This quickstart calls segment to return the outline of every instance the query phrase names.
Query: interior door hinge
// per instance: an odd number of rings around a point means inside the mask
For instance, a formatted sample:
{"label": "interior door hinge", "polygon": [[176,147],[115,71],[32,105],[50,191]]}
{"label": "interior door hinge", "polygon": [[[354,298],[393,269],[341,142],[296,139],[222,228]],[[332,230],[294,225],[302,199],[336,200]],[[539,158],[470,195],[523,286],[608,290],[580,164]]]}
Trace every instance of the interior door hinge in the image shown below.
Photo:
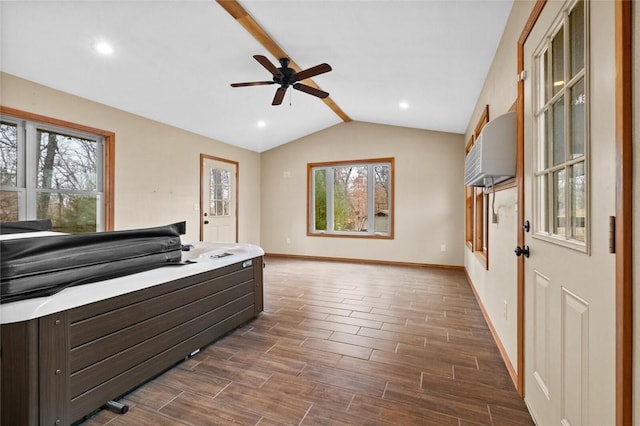
{"label": "interior door hinge", "polygon": [[615,224],[616,219],[615,216],[609,216],[609,253],[616,253],[616,239],[615,234],[616,222]]}

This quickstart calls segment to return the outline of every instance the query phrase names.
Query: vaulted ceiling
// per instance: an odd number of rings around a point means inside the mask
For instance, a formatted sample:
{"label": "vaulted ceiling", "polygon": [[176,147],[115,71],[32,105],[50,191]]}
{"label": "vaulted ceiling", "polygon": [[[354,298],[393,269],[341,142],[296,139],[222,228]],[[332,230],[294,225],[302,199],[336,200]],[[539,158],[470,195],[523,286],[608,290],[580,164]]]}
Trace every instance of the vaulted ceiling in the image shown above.
{"label": "vaulted ceiling", "polygon": [[[447,132],[464,133],[503,31],[513,1],[509,0],[491,1],[313,0],[189,1],[0,1],[0,70],[60,90],[260,153],[344,121],[352,120]],[[277,85],[232,88],[229,83],[272,79],[271,74],[251,56],[264,55],[277,65],[280,51],[302,70],[326,62],[334,69],[304,82],[315,85],[331,95],[325,100],[289,88],[281,106],[271,106]],[[114,48],[110,55],[99,55],[93,47],[103,40]]]}

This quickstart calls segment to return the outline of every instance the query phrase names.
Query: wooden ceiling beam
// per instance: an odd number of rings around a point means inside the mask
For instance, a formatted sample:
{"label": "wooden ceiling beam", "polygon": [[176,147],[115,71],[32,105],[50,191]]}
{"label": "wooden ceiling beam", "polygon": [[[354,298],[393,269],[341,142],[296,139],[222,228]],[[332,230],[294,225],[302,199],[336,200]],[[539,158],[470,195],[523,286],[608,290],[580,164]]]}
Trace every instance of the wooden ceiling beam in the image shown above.
{"label": "wooden ceiling beam", "polygon": [[[290,59],[289,67],[298,72],[302,70],[300,66],[285,52],[249,14],[236,0],[216,0],[218,4],[224,8],[239,24],[261,44],[264,48],[278,60],[285,57]],[[345,122],[351,121],[351,118],[329,97],[322,99],[327,106]],[[305,79],[303,84],[322,90],[312,79]]]}

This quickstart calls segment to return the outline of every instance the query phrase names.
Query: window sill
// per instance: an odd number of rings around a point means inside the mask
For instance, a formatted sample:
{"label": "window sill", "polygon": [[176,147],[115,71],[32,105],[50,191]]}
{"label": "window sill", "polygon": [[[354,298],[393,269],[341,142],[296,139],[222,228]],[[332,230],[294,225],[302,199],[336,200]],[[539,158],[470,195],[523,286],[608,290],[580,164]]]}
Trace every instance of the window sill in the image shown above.
{"label": "window sill", "polygon": [[477,260],[484,266],[485,270],[489,270],[488,263],[488,258],[485,251],[474,251],[474,254]]}
{"label": "window sill", "polygon": [[394,239],[393,234],[373,234],[351,233],[324,233],[320,232],[312,233],[308,232],[306,236],[313,237],[319,237],[342,238],[348,238],[371,239]]}

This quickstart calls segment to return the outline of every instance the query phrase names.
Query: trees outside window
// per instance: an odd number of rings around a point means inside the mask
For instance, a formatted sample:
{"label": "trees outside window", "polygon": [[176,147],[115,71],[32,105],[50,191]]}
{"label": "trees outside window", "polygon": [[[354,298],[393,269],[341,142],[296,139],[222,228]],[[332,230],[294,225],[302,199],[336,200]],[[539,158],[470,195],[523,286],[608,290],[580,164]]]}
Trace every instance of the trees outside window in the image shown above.
{"label": "trees outside window", "polygon": [[3,117],[0,127],[0,221],[7,221],[41,219],[51,219],[55,231],[74,233],[87,232],[104,230],[103,137],[26,120]]}
{"label": "trees outside window", "polygon": [[393,201],[392,194],[393,159],[378,159],[376,160],[360,160],[344,162],[308,164],[309,188],[309,235],[327,235],[393,237],[392,219]]}

